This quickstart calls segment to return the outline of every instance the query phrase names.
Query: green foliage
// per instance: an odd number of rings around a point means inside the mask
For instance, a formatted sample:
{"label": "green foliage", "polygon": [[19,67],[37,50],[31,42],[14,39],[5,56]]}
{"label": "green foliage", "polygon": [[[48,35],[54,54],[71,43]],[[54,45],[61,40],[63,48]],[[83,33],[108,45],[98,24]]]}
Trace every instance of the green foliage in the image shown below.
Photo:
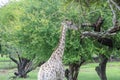
{"label": "green foliage", "polygon": [[[62,0],[47,0],[41,1],[37,0],[35,1],[27,1],[19,2],[19,6],[16,2],[16,5],[14,4],[13,6],[11,5],[4,7],[5,9],[2,8],[2,12],[6,14],[0,14],[4,16],[0,18],[1,20],[2,21],[1,23],[5,26],[3,30],[7,34],[2,34],[6,37],[4,38],[2,38],[2,44],[9,42],[14,45],[17,45],[17,48],[21,49],[23,54],[21,55],[27,58],[31,58],[35,55],[37,59],[41,61],[43,61],[47,60],[50,56],[56,45],[57,45],[60,34],[61,29],[60,28],[61,24],[60,24],[65,18],[72,19],[72,18],[76,19],[77,17],[77,10],[74,10],[74,12],[72,7],[68,12],[66,9],[67,6],[62,6],[65,5]],[[4,11],[7,9],[9,9],[9,11]],[[2,19],[4,19],[6,20],[2,20]],[[11,39],[8,38],[10,37]],[[18,6],[16,7],[14,6]],[[5,16],[6,15],[8,16]],[[5,18],[8,18],[6,19]],[[6,22],[8,23],[5,23]],[[11,28],[13,29],[10,29]]]}
{"label": "green foliage", "polygon": [[[29,7],[28,4],[25,9],[24,16],[23,15],[21,19],[21,23],[23,23],[24,24],[22,29],[19,31],[17,37],[18,35],[18,41],[19,39],[20,48],[21,46],[23,50],[24,48],[25,54],[22,54],[28,58],[31,58],[31,56],[35,55],[37,56],[39,60],[43,61],[48,59],[51,54],[53,50],[52,50],[58,40],[56,41],[57,36],[58,38],[58,32],[59,32],[58,30],[60,25],[60,21],[57,15],[59,15],[60,14],[58,10],[59,10],[57,6],[60,6],[57,1],[54,0],[56,2],[49,2],[45,0],[43,2],[42,0],[42,4],[40,1],[34,1],[29,3]],[[54,5],[50,5],[52,4],[56,4],[56,6]],[[51,1],[53,0],[51,0],[49,0]],[[22,31],[22,35],[21,33]],[[34,5],[35,4],[37,5]],[[39,57],[40,56],[42,57]]]}
{"label": "green foliage", "polygon": [[[106,0],[97,0],[99,1],[91,0],[77,0],[77,2],[74,2],[74,0],[32,0],[27,1],[23,0],[18,2],[11,3],[4,7],[0,9],[0,28],[2,28],[0,31],[0,44],[6,44],[10,43],[10,45],[14,46],[22,51],[21,55],[25,57],[30,59],[34,56],[36,56],[36,60],[39,62],[46,61],[54,50],[57,45],[59,39],[61,28],[61,24],[60,23],[66,18],[75,22],[78,26],[82,24],[81,23],[85,22],[89,22],[94,23],[100,15],[101,16],[105,19],[103,26],[102,24],[102,31],[104,31],[108,29],[108,28],[112,26],[112,14],[109,6]],[[87,38],[81,41],[80,37],[80,33],[86,29],[81,29],[78,31],[68,31],[67,34],[66,45],[64,59],[65,64],[77,62],[82,58],[88,60],[86,59],[91,59],[92,55],[101,53],[104,54],[108,53],[109,51],[108,47],[101,45],[96,41],[93,39]],[[117,41],[114,45],[119,46],[117,42],[119,42],[119,35],[118,33],[115,38],[116,40]],[[119,12],[117,12],[118,20],[120,19],[119,16]],[[94,29],[90,29],[88,30],[92,30]],[[116,53],[116,49],[114,53]]]}

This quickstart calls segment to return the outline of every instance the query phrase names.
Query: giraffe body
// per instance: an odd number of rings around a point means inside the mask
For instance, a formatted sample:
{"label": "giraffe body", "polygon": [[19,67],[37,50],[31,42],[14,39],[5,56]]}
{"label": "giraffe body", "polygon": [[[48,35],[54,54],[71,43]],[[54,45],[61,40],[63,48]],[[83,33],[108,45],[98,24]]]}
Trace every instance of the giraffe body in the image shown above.
{"label": "giraffe body", "polygon": [[[51,62],[47,62],[41,66],[38,77],[38,80],[63,80],[64,78],[64,69],[62,65],[62,63],[55,61]],[[55,64],[53,65],[50,64]]]}
{"label": "giraffe body", "polygon": [[68,26],[72,27],[70,28],[74,27],[75,27],[75,26],[71,24],[71,23],[67,21],[68,22],[63,23],[62,26],[62,32],[61,37],[59,41],[58,47],[56,49],[52,54],[48,61],[46,62],[42,65],[41,65],[38,75],[38,80],[64,80],[64,75],[65,75],[63,63],[62,65],[62,57],[64,52],[65,42],[65,36],[67,29]]}
{"label": "giraffe body", "polygon": [[64,67],[62,63],[62,57],[60,57],[61,55],[58,56],[58,54],[62,54],[60,53],[64,51],[60,51],[61,48],[60,48],[55,51],[53,53],[48,61],[43,64],[40,68],[38,75],[38,80],[64,80],[64,73],[65,75],[64,71]]}

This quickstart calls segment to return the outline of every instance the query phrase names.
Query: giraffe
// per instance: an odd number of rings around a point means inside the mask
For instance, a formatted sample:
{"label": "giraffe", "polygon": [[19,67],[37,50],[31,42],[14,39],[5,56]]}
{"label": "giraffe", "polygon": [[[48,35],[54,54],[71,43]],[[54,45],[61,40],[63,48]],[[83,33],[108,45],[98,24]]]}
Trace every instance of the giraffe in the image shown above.
{"label": "giraffe", "polygon": [[62,65],[62,57],[64,53],[65,43],[65,39],[66,31],[69,29],[73,29],[77,30],[78,29],[77,26],[76,26],[70,21],[63,21],[61,24],[62,30],[60,39],[57,47],[54,51],[51,56],[48,60],[47,62],[46,62],[42,65],[41,66],[38,73],[38,80],[64,80],[64,75],[65,75],[63,63]]}

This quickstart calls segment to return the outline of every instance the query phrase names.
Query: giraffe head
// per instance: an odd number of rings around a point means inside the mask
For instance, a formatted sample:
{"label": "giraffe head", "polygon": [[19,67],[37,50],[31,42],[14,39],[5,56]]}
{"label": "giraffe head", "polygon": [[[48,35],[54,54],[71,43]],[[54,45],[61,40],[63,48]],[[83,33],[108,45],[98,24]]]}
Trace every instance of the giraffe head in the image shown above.
{"label": "giraffe head", "polygon": [[78,27],[71,21],[66,20],[61,23],[63,27],[67,27],[65,28],[70,29],[78,30]]}

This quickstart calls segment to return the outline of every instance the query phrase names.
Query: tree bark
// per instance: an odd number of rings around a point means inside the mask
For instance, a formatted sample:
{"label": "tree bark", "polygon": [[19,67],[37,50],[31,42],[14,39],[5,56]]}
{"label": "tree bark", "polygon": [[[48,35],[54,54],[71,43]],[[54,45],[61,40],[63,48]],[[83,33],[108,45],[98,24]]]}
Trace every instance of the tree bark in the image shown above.
{"label": "tree bark", "polygon": [[106,71],[106,66],[108,59],[103,53],[101,56],[100,54],[100,58],[101,60],[99,64],[95,69],[97,73],[101,80],[107,80]]}
{"label": "tree bark", "polygon": [[28,73],[33,70],[32,63],[33,62],[25,58],[20,57],[18,53],[18,57],[19,59],[18,60],[12,57],[11,55],[9,56],[11,60],[17,64],[17,69],[18,71],[13,74],[17,77],[24,78],[28,77],[27,76],[27,72]]}
{"label": "tree bark", "polygon": [[27,70],[26,72],[27,68],[27,64],[31,61],[24,58],[21,58],[21,60],[19,64],[18,65],[18,72],[16,72],[16,76],[23,78],[26,78],[27,76]]}
{"label": "tree bark", "polygon": [[65,75],[67,79],[68,80],[79,80],[77,79],[78,77],[78,76],[80,68],[85,61],[84,59],[83,61],[82,61],[79,63],[70,64],[69,67],[69,69],[66,69],[65,73],[67,73]]}

